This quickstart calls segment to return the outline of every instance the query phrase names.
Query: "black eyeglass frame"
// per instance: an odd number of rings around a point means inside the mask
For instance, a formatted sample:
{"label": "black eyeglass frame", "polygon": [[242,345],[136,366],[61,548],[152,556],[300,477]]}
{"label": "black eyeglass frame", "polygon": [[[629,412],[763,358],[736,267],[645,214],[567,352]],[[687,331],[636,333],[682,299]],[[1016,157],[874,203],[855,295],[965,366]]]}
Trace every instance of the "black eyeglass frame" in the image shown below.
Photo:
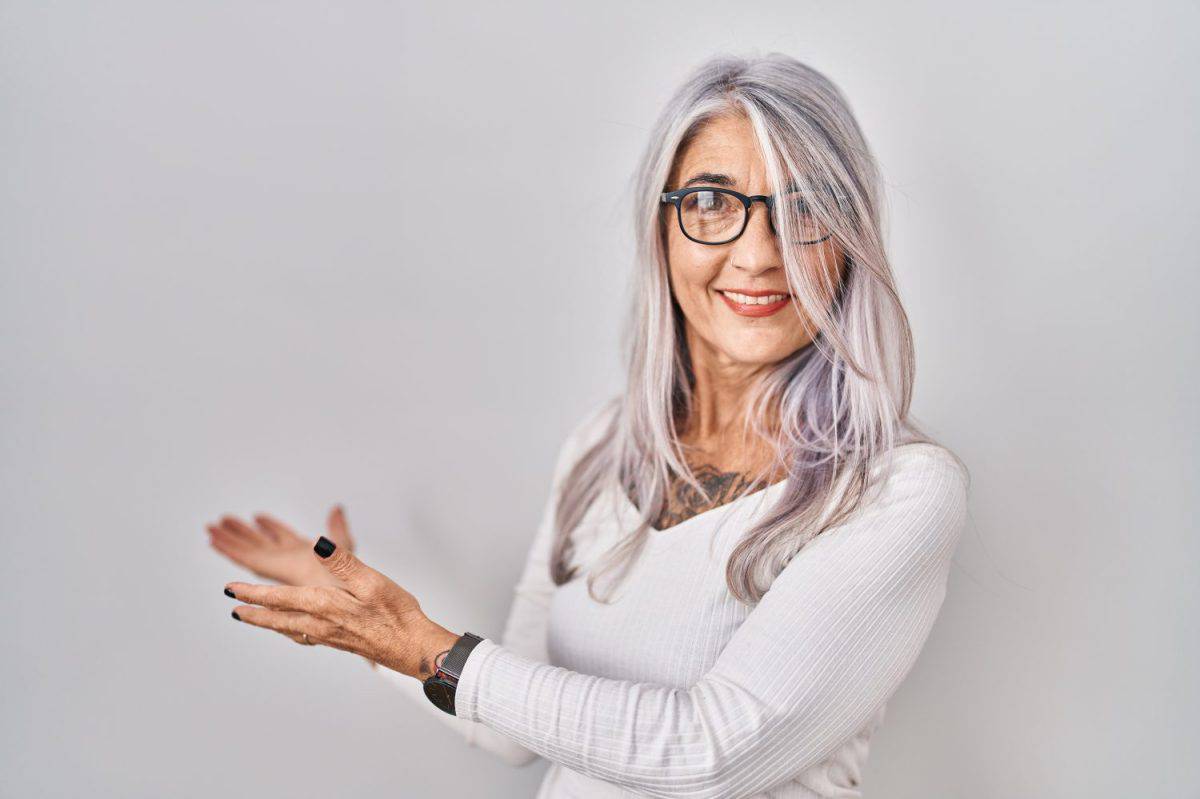
{"label": "black eyeglass frame", "polygon": [[[775,195],[745,195],[735,190],[721,187],[696,186],[662,193],[660,203],[675,205],[677,213],[677,221],[681,231],[686,238],[697,243],[714,246],[730,243],[741,236],[748,225],[752,203],[757,200],[762,201],[767,208],[769,225],[773,233],[776,233],[773,219]],[[726,194],[737,199],[743,204],[745,211],[742,228],[730,238],[719,242],[710,242],[697,239],[688,233],[682,220],[682,200],[686,195],[702,191]],[[802,246],[820,243],[830,238],[832,231],[819,239],[799,242]]]}

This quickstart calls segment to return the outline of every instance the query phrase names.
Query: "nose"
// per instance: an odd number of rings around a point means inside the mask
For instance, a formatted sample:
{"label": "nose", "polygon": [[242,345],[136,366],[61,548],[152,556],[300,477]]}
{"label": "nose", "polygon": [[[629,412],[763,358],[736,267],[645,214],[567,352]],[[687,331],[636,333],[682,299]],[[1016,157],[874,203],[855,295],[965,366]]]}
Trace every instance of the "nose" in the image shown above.
{"label": "nose", "polygon": [[754,199],[747,210],[748,217],[745,229],[740,237],[733,242],[734,249],[731,255],[732,265],[736,268],[755,274],[781,265],[781,257],[778,249],[775,231],[771,220],[770,209],[765,199],[761,199],[762,208],[757,210]]}
{"label": "nose", "polygon": [[755,208],[755,202],[761,203],[763,207],[759,215],[765,219],[770,233],[774,236],[775,230],[773,224],[771,211],[770,198],[761,196],[754,196],[749,199],[749,205],[747,209],[747,214],[749,218],[747,222],[747,229],[754,224]]}

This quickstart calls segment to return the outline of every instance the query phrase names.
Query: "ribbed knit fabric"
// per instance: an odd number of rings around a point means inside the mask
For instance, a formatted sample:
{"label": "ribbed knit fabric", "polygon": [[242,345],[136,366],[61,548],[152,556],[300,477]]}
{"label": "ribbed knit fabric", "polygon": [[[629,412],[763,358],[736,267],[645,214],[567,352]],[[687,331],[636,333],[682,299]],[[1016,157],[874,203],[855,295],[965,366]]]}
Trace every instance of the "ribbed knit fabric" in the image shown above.
{"label": "ribbed knit fabric", "polygon": [[[469,656],[456,693],[457,717],[443,713],[425,699],[418,681],[383,668],[409,695],[475,744],[518,766],[540,756],[552,761],[536,799],[631,797],[859,797],[870,737],[883,721],[886,703],[913,666],[943,603],[950,564],[966,518],[966,474],[946,450],[931,444],[908,444],[891,451],[894,469],[877,496],[850,519],[821,533],[790,560],[757,606],[745,607],[729,594],[725,580],[725,560],[742,533],[782,493],[786,480],[651,534],[648,545],[608,606],[589,599],[583,576],[555,587],[548,572],[556,491],[572,464],[603,431],[607,411],[602,407],[589,413],[567,437],[556,463],[551,492],[520,579],[501,642],[486,637]],[[574,561],[586,569],[636,521],[637,510],[615,486],[594,503],[576,534]],[[882,462],[870,478],[880,481]]]}

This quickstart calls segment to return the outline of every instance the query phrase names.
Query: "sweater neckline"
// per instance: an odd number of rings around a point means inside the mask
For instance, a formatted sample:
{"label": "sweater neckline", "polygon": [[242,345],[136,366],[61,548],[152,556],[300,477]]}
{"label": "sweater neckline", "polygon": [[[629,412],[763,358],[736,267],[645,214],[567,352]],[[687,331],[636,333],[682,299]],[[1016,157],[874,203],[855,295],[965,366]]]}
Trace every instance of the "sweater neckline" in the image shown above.
{"label": "sweater neckline", "polygon": [[[763,487],[751,493],[745,494],[730,501],[713,507],[687,518],[676,524],[666,528],[660,529],[651,525],[646,525],[650,536],[659,537],[669,536],[684,528],[706,520],[710,520],[714,515],[721,513],[727,513],[737,506],[756,497],[765,499],[767,494],[777,490],[789,481],[790,477],[784,479]],[[633,513],[635,517],[640,517],[641,513],[618,484],[613,488],[619,496],[620,500],[625,508]]]}

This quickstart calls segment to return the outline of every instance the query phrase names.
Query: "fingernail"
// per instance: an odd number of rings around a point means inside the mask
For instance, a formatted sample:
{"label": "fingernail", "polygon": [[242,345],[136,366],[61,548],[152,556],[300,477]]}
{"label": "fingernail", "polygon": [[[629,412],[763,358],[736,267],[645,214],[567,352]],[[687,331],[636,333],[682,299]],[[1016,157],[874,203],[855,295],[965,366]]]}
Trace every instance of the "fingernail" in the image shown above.
{"label": "fingernail", "polygon": [[231,613],[231,614],[233,618],[240,621],[240,617],[235,609]]}
{"label": "fingernail", "polygon": [[237,599],[234,593],[228,587],[224,587],[224,594],[229,597]]}
{"label": "fingernail", "polygon": [[324,536],[320,536],[314,547],[314,551],[322,558],[327,558],[333,553],[336,548],[335,544]]}

